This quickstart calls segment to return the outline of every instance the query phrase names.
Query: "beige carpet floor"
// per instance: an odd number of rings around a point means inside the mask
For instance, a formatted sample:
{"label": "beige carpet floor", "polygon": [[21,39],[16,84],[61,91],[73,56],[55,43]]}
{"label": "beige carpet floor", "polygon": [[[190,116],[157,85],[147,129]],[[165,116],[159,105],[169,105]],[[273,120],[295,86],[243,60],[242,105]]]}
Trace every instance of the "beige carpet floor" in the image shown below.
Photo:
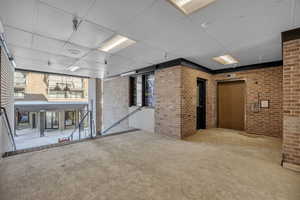
{"label": "beige carpet floor", "polygon": [[151,200],[237,200],[300,200],[300,174],[280,167],[281,155],[281,139],[249,135],[236,131],[221,129],[210,129],[199,132],[195,135],[184,140],[176,140],[141,131],[134,132],[46,150],[18,155],[0,160],[0,200],[140,200],[144,199]]}

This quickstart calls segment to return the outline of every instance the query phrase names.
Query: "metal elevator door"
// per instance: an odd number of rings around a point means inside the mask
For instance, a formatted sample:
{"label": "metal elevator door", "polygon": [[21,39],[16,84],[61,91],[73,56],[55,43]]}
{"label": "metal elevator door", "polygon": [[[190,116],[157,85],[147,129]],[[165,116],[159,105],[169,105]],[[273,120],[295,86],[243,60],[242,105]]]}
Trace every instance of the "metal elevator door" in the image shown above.
{"label": "metal elevator door", "polygon": [[223,128],[233,129],[240,130],[244,130],[245,112],[245,82],[243,81],[234,81],[232,82],[224,82],[218,83],[218,127]]}

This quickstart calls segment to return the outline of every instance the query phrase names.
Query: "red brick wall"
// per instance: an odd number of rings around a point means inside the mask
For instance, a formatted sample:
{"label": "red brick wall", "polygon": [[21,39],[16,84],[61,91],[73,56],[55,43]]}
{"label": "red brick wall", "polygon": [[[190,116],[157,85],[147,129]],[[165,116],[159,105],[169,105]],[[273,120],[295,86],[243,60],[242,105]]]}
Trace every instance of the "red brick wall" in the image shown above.
{"label": "red brick wall", "polygon": [[284,42],[283,47],[283,57],[284,61],[283,76],[283,145],[284,161],[291,164],[300,165],[300,39]]}
{"label": "red brick wall", "polygon": [[187,67],[182,67],[182,95],[181,93],[182,103],[181,111],[182,115],[182,122],[181,126],[182,130],[181,136],[186,137],[192,135],[196,132],[196,121],[197,117],[196,112],[196,103],[197,99],[196,95],[197,83],[197,78],[201,78],[206,80],[206,127],[211,128],[216,127],[216,109],[215,105],[216,97],[216,88],[215,83],[212,78],[212,75],[198,70]]}
{"label": "red brick wall", "polygon": [[175,66],[177,67],[168,68],[161,70],[155,72],[155,95],[156,99],[155,110],[155,133],[170,136],[177,138],[181,138],[181,72],[182,70],[180,66]]}
{"label": "red brick wall", "polygon": [[[186,137],[196,133],[196,98],[197,78],[207,79],[206,89],[207,93],[206,98],[206,120],[207,128],[217,127],[217,81],[229,80],[225,74],[212,75],[198,70],[183,66],[178,66],[157,71],[156,76],[156,113],[155,117],[156,125],[156,132],[161,134],[175,136],[178,138]],[[245,130],[249,133],[260,134],[269,136],[282,137],[282,67],[271,67],[262,69],[242,71],[235,73],[235,78],[232,80],[245,80],[246,86]],[[251,105],[258,101],[258,92],[261,100],[269,100],[269,108],[263,108],[257,113],[251,109]]]}
{"label": "red brick wall", "polygon": [[[232,73],[236,75],[234,79],[244,80],[246,84],[246,98],[245,121],[245,131],[249,133],[258,134],[277,137],[282,137],[282,67],[270,67],[272,68],[267,68],[252,70],[243,71],[234,73]],[[253,103],[258,102],[258,95],[260,96],[260,100],[269,100],[269,108],[261,108],[259,112],[253,112],[253,109],[251,109]],[[213,76],[216,81],[224,80],[228,80],[231,78],[227,78],[227,74],[220,74]]]}

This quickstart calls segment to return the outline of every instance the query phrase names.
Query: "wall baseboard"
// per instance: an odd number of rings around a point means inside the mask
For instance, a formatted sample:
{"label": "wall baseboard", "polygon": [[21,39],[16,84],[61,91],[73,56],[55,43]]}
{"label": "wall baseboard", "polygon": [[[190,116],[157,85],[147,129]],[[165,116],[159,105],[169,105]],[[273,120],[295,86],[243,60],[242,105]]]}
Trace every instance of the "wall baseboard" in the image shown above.
{"label": "wall baseboard", "polygon": [[300,165],[293,164],[291,163],[283,162],[283,168],[289,169],[297,172],[300,172]]}

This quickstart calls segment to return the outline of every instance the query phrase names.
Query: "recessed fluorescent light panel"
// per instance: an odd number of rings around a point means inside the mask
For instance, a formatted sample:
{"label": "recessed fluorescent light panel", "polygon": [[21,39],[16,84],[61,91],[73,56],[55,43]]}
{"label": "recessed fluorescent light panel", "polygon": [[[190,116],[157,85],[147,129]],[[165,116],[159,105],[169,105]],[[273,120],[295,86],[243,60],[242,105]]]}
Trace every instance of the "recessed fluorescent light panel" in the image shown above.
{"label": "recessed fluorescent light panel", "polygon": [[72,67],[69,67],[66,69],[72,72],[78,71],[77,70],[81,67],[75,66],[70,66]]}
{"label": "recessed fluorescent light panel", "polygon": [[126,37],[119,35],[117,35],[115,36],[101,45],[102,46],[98,49],[105,52],[114,53],[131,45],[135,43],[137,43],[136,42]]}
{"label": "recessed fluorescent light panel", "polygon": [[127,72],[120,75],[120,76],[124,77],[125,76],[129,76],[137,73],[135,72],[137,71],[130,71],[132,72]]}
{"label": "recessed fluorescent light panel", "polygon": [[222,65],[235,64],[239,62],[236,60],[236,59],[229,55],[222,55],[224,56],[215,57],[212,59],[219,63],[224,64]]}
{"label": "recessed fluorescent light panel", "polygon": [[185,14],[188,15],[198,10],[207,6],[217,0],[169,0],[169,1]]}

